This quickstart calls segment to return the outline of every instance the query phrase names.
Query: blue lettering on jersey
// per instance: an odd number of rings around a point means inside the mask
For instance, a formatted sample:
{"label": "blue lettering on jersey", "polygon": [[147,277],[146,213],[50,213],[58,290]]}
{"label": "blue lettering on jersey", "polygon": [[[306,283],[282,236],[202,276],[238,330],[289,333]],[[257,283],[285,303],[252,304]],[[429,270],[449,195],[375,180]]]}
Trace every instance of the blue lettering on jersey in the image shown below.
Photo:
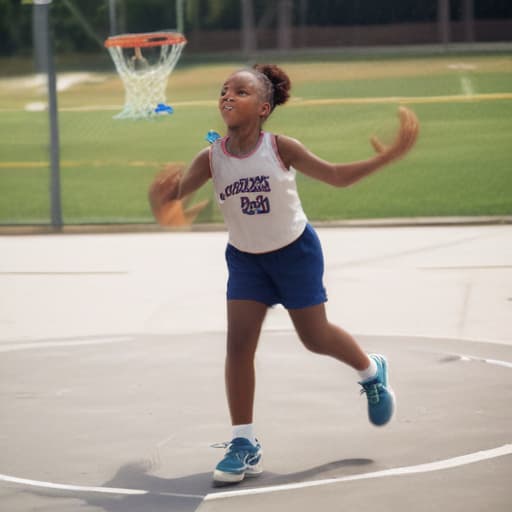
{"label": "blue lettering on jersey", "polygon": [[268,214],[270,211],[270,202],[268,197],[263,195],[258,195],[253,201],[249,197],[243,196],[240,198],[241,202],[241,207],[242,213],[247,215]]}
{"label": "blue lettering on jersey", "polygon": [[220,193],[219,197],[221,201],[225,201],[228,198],[243,193],[249,193],[270,192],[271,190],[268,176],[260,175],[262,176],[258,176],[247,178],[242,178],[225,187],[224,191]]}

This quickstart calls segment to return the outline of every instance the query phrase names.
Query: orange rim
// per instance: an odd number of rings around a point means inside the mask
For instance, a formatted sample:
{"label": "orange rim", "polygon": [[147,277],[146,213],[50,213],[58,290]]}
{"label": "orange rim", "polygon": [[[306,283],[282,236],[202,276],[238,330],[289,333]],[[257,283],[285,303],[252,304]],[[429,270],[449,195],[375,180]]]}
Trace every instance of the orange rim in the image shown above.
{"label": "orange rim", "polygon": [[153,47],[183,43],[187,42],[186,38],[181,34],[176,32],[151,32],[153,33],[129,34],[124,34],[116,36],[112,36],[107,39],[103,45],[107,48],[114,47],[129,48],[140,47]]}

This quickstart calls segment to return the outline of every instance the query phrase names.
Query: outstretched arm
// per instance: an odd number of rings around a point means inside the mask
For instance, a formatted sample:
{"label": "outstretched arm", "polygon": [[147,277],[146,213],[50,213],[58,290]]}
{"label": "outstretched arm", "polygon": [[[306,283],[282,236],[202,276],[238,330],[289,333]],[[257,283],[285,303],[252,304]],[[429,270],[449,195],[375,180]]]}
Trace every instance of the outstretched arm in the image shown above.
{"label": "outstretched arm", "polygon": [[169,225],[169,218],[174,218],[179,225],[180,222],[179,217],[183,217],[186,212],[183,212],[183,202],[194,192],[210,179],[209,148],[204,148],[195,158],[185,173],[182,166],[174,164],[169,164],[165,166],[163,171],[158,174],[150,186],[148,193],[148,197],[153,214],[158,222],[163,225]]}
{"label": "outstretched arm", "polygon": [[337,187],[348,186],[371,174],[386,165],[403,157],[412,147],[417,139],[419,128],[419,123],[414,113],[406,107],[399,107],[400,127],[394,142],[389,147],[382,144],[376,137],[372,137],[371,142],[377,153],[374,157],[365,160],[343,164],[330,163],[316,156],[298,141],[287,137],[279,136],[278,141],[279,152],[284,163],[311,177]]}

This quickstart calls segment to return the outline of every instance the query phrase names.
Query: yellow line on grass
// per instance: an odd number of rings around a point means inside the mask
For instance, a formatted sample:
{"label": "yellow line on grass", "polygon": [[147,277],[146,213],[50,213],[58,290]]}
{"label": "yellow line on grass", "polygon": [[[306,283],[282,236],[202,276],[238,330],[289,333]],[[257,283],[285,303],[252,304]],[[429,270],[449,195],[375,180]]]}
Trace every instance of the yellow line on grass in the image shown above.
{"label": "yellow line on grass", "polygon": [[[302,106],[357,104],[391,104],[395,103],[402,104],[415,104],[463,102],[507,100],[512,99],[512,93],[498,93],[476,94],[470,94],[468,90],[463,95],[423,96],[399,96],[395,97],[347,98],[310,99],[294,98],[286,105],[298,107]],[[210,100],[199,100],[173,103],[174,107],[199,106],[214,106],[218,102]]]}
{"label": "yellow line on grass", "polygon": [[[512,99],[512,93],[467,94],[467,90],[464,94],[460,95],[426,96],[413,96],[409,97],[405,96],[394,97],[348,98],[309,99],[293,98],[286,106],[300,106],[358,104],[391,104],[395,103],[406,104],[441,103],[481,101],[486,101],[507,100]],[[212,100],[198,100],[194,101],[175,102],[171,104],[175,107],[216,106],[218,101]]]}
{"label": "yellow line on grass", "polygon": [[321,99],[303,100],[299,99],[290,102],[290,106],[328,105],[359,104],[390,104],[394,103],[407,104],[447,103],[458,102],[487,101],[491,101],[507,99],[512,99],[512,93],[491,93],[487,94],[474,94],[437,96],[417,97],[388,97],[366,98],[341,98]]}
{"label": "yellow line on grass", "polygon": [[[346,98],[314,99],[306,100],[299,98],[292,99],[288,105],[294,107],[332,105],[371,104],[424,104],[447,103],[464,103],[480,101],[485,101],[508,100],[512,99],[512,93],[490,93],[486,94],[472,94],[418,97],[387,97],[365,98]],[[106,165],[125,165],[129,167],[153,167],[161,165],[161,162],[155,162],[133,161],[128,162],[86,161],[61,161],[61,167],[78,167],[85,166],[102,167]],[[5,168],[46,168],[50,165],[47,161],[28,162],[19,161],[17,162],[0,162],[0,169]],[[218,102],[211,100],[177,102],[172,105],[176,107],[197,106],[214,106]],[[93,111],[95,107],[77,107],[76,111],[82,111],[88,108]],[[75,110],[74,108],[63,108],[62,111],[71,111]]]}
{"label": "yellow line on grass", "polygon": [[[432,96],[407,96],[346,98],[314,99],[292,98],[287,106],[296,107],[320,105],[383,104],[415,104],[458,103],[483,101],[512,100],[512,92],[508,93],[497,93],[471,94],[471,90],[465,89],[464,94],[454,95]],[[118,111],[122,109],[121,105],[116,106],[110,105],[85,105],[87,106],[64,107],[60,107],[58,111],[65,112],[73,112]],[[214,107],[218,104],[217,100],[190,100],[192,101],[171,102],[173,107]],[[16,112],[21,109],[9,108],[0,108],[0,112]]]}
{"label": "yellow line on grass", "polygon": [[[70,161],[64,160],[60,162],[60,167],[67,168],[73,168],[86,166],[91,167],[120,166],[131,167],[140,167],[144,168],[153,167],[158,167],[162,165],[162,162],[150,161],[113,161],[107,160],[103,161],[99,160],[89,161]],[[5,168],[9,168],[13,169],[18,168],[48,168],[50,165],[48,161],[18,161],[14,162],[0,162],[0,169]]]}

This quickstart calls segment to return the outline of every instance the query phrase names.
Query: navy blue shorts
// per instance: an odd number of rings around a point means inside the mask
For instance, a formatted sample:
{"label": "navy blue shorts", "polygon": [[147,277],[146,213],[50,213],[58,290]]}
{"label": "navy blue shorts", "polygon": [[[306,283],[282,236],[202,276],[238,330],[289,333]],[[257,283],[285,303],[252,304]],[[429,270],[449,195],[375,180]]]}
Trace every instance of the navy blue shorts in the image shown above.
{"label": "navy blue shorts", "polygon": [[229,243],[226,250],[226,258],[229,274],[227,289],[227,300],[254,300],[270,306],[281,303],[286,309],[298,309],[324,303],[327,299],[326,293],[323,283],[324,263],[321,245],[318,237],[313,227],[308,224],[300,237],[289,245],[275,251],[259,254],[254,254],[240,251]]}

